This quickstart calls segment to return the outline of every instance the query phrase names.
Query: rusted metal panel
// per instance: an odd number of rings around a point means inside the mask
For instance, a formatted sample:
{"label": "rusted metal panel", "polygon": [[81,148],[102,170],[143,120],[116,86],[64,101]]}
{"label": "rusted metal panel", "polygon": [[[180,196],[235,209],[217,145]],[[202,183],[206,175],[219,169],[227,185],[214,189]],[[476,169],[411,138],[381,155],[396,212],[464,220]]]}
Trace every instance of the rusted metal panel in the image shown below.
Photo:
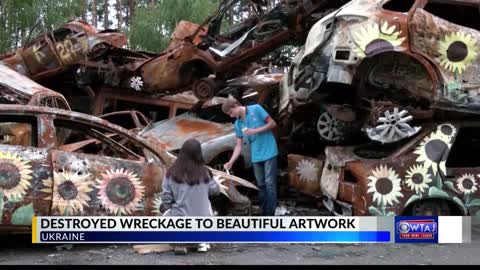
{"label": "rusted metal panel", "polygon": [[[177,109],[190,110],[200,101],[195,96],[188,92],[156,98],[152,98],[152,96],[138,93],[124,93],[112,88],[102,88],[95,99],[93,115],[101,115],[104,109],[104,105],[107,100],[119,100],[155,106],[166,107],[170,109],[169,118],[175,117],[177,113]],[[225,98],[219,97],[215,97],[201,104],[201,108],[205,108],[222,104]]]}
{"label": "rusted metal panel", "polygon": [[193,34],[197,33],[191,42],[196,45],[202,41],[201,36],[207,35],[208,27],[201,27],[200,25],[190,22],[181,20],[177,25],[171,37],[171,41],[169,45],[166,50],[168,51],[178,47],[185,43],[185,41],[190,39]]}
{"label": "rusted metal panel", "polygon": [[[158,141],[151,137],[147,140],[140,136],[99,118],[75,112],[35,106],[7,105],[0,107],[0,116],[32,116],[38,119],[37,139],[39,148],[5,145],[0,145],[0,223],[3,230],[25,229],[21,225],[30,225],[32,215],[160,215],[160,204],[161,182],[166,172],[166,168],[172,165],[176,158],[159,147]],[[54,119],[68,121],[74,124],[82,124],[92,130],[106,130],[144,148],[144,155],[134,160],[99,155],[60,151],[56,149],[58,141]],[[235,186],[239,185],[257,189],[254,185],[242,179],[212,169],[214,177],[226,179],[231,191],[227,194],[233,202],[244,203],[247,198],[237,192]],[[154,153],[158,159],[151,158],[147,153]]]}
{"label": "rusted metal panel", "polygon": [[[353,206],[353,215],[392,215],[413,214],[405,211],[423,211],[420,203],[431,199],[440,207],[437,211],[445,211],[465,215],[474,215],[478,209],[478,205],[471,201],[480,196],[477,176],[479,169],[476,165],[448,165],[447,161],[451,154],[451,150],[466,142],[458,141],[459,129],[473,127],[479,129],[478,124],[467,122],[456,123],[450,122],[446,122],[430,127],[418,135],[410,142],[400,147],[394,147],[383,152],[371,146],[336,147],[344,153],[352,153],[344,156],[343,161],[336,151],[327,151],[327,160],[336,159],[341,171],[337,185],[334,179],[325,179],[329,176],[325,172],[322,176],[322,187],[325,191],[323,180],[338,187],[338,196],[329,196],[341,203],[347,203]],[[441,208],[442,203],[448,202],[449,206],[445,208]]]}
{"label": "rusted metal panel", "polygon": [[[99,32],[92,26],[84,22],[77,22],[73,21],[55,30],[50,34],[44,33],[30,42],[23,48],[19,48],[15,54],[4,55],[0,59],[5,64],[20,73],[36,80],[42,79],[59,73],[71,66],[77,64],[83,59],[87,58],[92,53],[97,53],[97,49],[103,46],[121,47],[127,44],[127,39],[125,34],[112,31],[105,31]],[[58,33],[60,38],[56,40]],[[67,32],[66,36],[63,32]]]}
{"label": "rusted metal panel", "polygon": [[49,156],[47,150],[38,148],[7,145],[0,145],[0,225],[30,225],[32,215],[43,216],[50,214],[50,201],[46,198],[47,196],[41,193],[43,180],[51,179],[52,173],[49,165]]}
{"label": "rusted metal panel", "polygon": [[300,191],[304,193],[318,198],[322,196],[322,191],[320,185],[321,174],[323,169],[324,161],[319,160],[314,158],[307,157],[299,155],[289,154],[288,157],[288,170],[290,185]]}
{"label": "rusted metal panel", "polygon": [[152,136],[156,138],[165,145],[167,151],[180,149],[184,142],[193,137],[201,143],[209,141],[213,139],[233,132],[233,124],[221,124],[201,119],[188,114],[183,114],[174,118],[156,123],[147,131],[143,132],[144,136]]}

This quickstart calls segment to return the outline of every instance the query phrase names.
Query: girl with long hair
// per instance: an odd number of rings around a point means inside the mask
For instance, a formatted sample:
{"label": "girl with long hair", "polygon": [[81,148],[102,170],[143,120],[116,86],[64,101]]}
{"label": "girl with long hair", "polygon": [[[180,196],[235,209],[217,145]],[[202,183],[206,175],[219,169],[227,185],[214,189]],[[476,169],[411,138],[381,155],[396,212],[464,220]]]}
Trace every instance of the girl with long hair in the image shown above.
{"label": "girl with long hair", "polygon": [[[174,163],[168,170],[163,180],[161,197],[162,201],[162,211],[164,211],[164,216],[213,216],[211,204],[209,199],[209,195],[215,195],[220,193],[220,189],[224,187],[214,179],[212,172],[205,166],[202,154],[200,143],[194,139],[189,139],[183,144],[178,157]],[[184,246],[175,245],[175,254],[186,254],[188,249]],[[205,252],[211,247],[205,243],[198,244],[197,252]]]}

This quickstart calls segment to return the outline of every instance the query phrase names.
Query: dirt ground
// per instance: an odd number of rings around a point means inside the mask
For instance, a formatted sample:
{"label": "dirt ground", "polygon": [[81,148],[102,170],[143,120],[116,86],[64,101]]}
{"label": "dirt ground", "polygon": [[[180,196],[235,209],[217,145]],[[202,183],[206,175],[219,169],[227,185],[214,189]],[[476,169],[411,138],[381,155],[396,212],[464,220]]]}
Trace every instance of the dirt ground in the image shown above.
{"label": "dirt ground", "polygon": [[186,256],[174,255],[172,251],[163,253],[152,253],[140,255],[129,245],[75,245],[71,250],[57,245],[31,245],[29,236],[16,236],[2,237],[0,249],[0,265],[9,264],[17,265],[21,264],[44,265],[74,265],[78,264],[97,265],[113,264],[118,265],[128,264],[135,265],[162,265],[166,264],[185,265],[226,265],[265,264],[289,265],[300,264],[308,265],[319,264],[456,264],[480,264],[480,244],[445,244],[441,245],[421,244],[283,244],[213,244],[211,250],[205,254],[191,252]]}

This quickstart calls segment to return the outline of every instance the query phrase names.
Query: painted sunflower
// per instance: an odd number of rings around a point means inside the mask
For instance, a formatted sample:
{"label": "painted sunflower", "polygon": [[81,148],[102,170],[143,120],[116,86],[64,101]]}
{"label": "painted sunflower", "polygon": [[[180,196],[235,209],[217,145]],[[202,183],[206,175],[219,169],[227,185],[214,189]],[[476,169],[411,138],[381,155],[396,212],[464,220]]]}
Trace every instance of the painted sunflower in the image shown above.
{"label": "painted sunflower", "polygon": [[450,143],[452,138],[453,138],[457,131],[454,125],[453,125],[449,123],[447,123],[440,125],[437,129],[442,135],[446,136],[449,140]]}
{"label": "painted sunflower", "polygon": [[428,167],[427,167],[423,165],[413,165],[408,171],[407,169],[407,173],[405,181],[406,185],[412,190],[416,190],[415,191],[417,194],[422,193],[428,188],[428,184],[432,182],[431,176],[428,172]]}
{"label": "painted sunflower", "polygon": [[451,147],[450,138],[438,130],[437,130],[424,139],[416,149],[414,153],[419,155],[416,161],[424,164],[427,169],[431,167],[434,175],[436,175],[438,171],[437,166],[439,167],[441,172],[446,173],[445,161],[446,163],[445,153],[449,151],[450,147]]}
{"label": "painted sunflower", "polygon": [[473,62],[477,55],[477,51],[480,49],[476,45],[476,40],[469,34],[459,32],[455,32],[450,34],[445,35],[443,40],[439,42],[438,50],[440,54],[440,64],[446,69],[452,72],[455,72],[459,74],[463,73],[469,65]]}
{"label": "painted sunflower", "polygon": [[154,201],[154,208],[153,212],[162,215],[161,208],[162,203],[163,203],[161,198],[158,194],[158,197],[157,195]]}
{"label": "painted sunflower", "polygon": [[31,167],[28,163],[28,161],[25,161],[14,153],[7,152],[7,153],[0,152],[0,191],[3,195],[9,199],[16,199],[20,200],[26,194],[27,190],[31,187],[32,173]]}
{"label": "painted sunflower", "polygon": [[370,55],[374,51],[380,48],[383,50],[393,50],[397,46],[401,45],[404,41],[406,37],[400,37],[402,31],[396,31],[396,26],[389,26],[388,22],[385,22],[381,25],[376,23],[368,25],[353,33],[354,40],[357,46],[354,50],[359,57],[365,57]]}
{"label": "painted sunflower", "polygon": [[99,197],[103,206],[111,213],[120,215],[123,214],[130,214],[135,211],[140,207],[140,203],[145,193],[145,189],[140,180],[136,174],[122,168],[115,170],[108,170],[102,175],[102,179],[97,179],[99,191]]}
{"label": "painted sunflower", "polygon": [[477,190],[477,183],[474,175],[467,173],[456,179],[456,186],[459,191],[465,194],[471,194],[476,192]]}
{"label": "painted sunflower", "polygon": [[92,183],[88,179],[90,175],[86,174],[81,176],[70,172],[64,172],[60,173],[54,172],[54,182],[50,179],[41,181],[46,188],[45,188],[40,191],[51,194],[49,197],[45,198],[45,200],[52,200],[52,209],[58,209],[61,215],[71,215],[82,214],[84,210],[84,206],[88,207],[88,202],[91,200],[87,193],[91,192],[93,190],[90,186]]}
{"label": "painted sunflower", "polygon": [[301,160],[298,164],[296,168],[298,172],[297,174],[300,176],[300,180],[309,181],[314,181],[318,179],[317,174],[319,169],[317,168],[313,162],[306,160]]}
{"label": "painted sunflower", "polygon": [[403,197],[403,195],[401,192],[401,185],[400,187],[401,180],[396,172],[392,168],[388,168],[385,164],[380,166],[372,171],[372,175],[368,177],[369,180],[367,193],[373,193],[373,201],[378,203],[377,204],[382,207],[395,204],[394,202],[399,203],[398,198]]}

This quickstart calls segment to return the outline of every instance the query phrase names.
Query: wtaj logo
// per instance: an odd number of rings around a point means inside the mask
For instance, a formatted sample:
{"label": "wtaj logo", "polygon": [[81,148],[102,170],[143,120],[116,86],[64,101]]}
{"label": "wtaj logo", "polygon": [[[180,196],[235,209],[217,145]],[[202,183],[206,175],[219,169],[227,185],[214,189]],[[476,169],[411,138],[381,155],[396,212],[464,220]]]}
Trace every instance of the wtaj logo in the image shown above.
{"label": "wtaj logo", "polygon": [[412,243],[429,242],[437,242],[438,236],[438,226],[437,217],[421,218],[416,219],[411,217],[397,217],[395,222],[396,226],[395,232],[396,238],[396,242],[408,242]]}

